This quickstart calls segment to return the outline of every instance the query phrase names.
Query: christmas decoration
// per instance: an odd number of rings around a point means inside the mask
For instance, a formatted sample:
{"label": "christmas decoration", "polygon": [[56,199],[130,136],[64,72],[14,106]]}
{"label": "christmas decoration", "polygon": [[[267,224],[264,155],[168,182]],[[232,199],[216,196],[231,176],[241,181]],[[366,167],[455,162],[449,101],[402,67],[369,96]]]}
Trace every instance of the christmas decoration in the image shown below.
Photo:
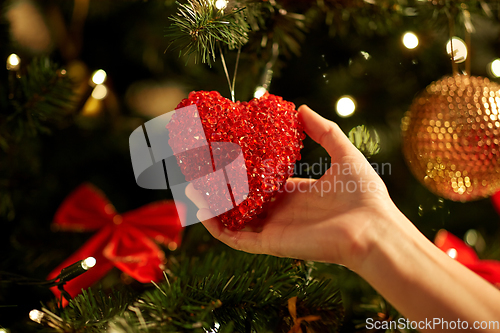
{"label": "christmas decoration", "polygon": [[[100,279],[114,266],[118,268],[140,282],[144,283],[163,280],[161,266],[165,260],[164,254],[155,242],[166,244],[170,242],[179,243],[181,226],[178,214],[184,214],[182,205],[176,205],[182,210],[178,212],[173,202],[157,202],[123,214],[117,214],[113,206],[99,190],[92,185],[84,184],[79,187],[67,197],[58,210],[54,219],[54,228],[66,231],[99,231],[76,252],[57,267],[49,274],[48,279],[52,279],[58,276],[65,267],[77,261],[90,257],[95,257],[95,266],[84,275],[76,277],[66,284],[65,290],[73,297],[80,292],[82,288],[87,288]],[[60,289],[51,288],[55,295],[60,296]]]}
{"label": "christmas decoration", "polygon": [[[456,32],[467,43],[463,28],[468,9],[475,29],[466,62],[455,66],[467,70],[467,60],[476,75],[498,77],[496,48],[500,29],[500,6],[494,1],[407,1],[395,0],[373,1],[275,1],[231,0],[223,10],[218,1],[190,1],[213,9],[189,5],[182,7],[175,1],[52,1],[10,0],[1,3],[5,24],[0,25],[0,48],[5,69],[0,78],[0,231],[0,329],[16,332],[147,332],[160,331],[185,332],[288,332],[300,318],[318,315],[322,319],[300,322],[302,331],[343,333],[367,330],[366,319],[384,322],[405,318],[356,274],[340,266],[248,254],[230,249],[213,238],[200,223],[183,228],[180,249],[169,254],[163,281],[156,284],[127,283],[133,278],[115,271],[74,297],[64,309],[47,289],[47,274],[100,230],[78,235],[51,231],[50,224],[61,201],[77,185],[89,180],[97,182],[124,212],[172,195],[167,191],[140,190],[132,177],[128,140],[130,132],[153,117],[174,109],[190,90],[228,91],[224,71],[232,74],[231,91],[241,100],[262,96],[266,90],[298,105],[304,103],[348,132],[353,126],[364,124],[374,139],[374,128],[380,137],[380,151],[371,162],[387,167],[381,175],[393,200],[426,236],[433,236],[436,226],[445,226],[450,233],[461,234],[471,227],[484,233],[473,245],[483,259],[500,260],[498,215],[489,200],[477,200],[466,204],[441,202],[430,191],[414,190],[417,182],[403,162],[400,146],[401,134],[399,124],[416,91],[422,91],[430,82],[450,73],[450,56],[445,46],[453,35],[448,23],[455,20]],[[305,141],[296,170],[301,177],[319,176],[317,162],[323,165],[327,152],[309,139]],[[93,71],[106,70],[108,95],[103,101],[93,98]],[[410,30],[418,39],[418,46],[410,51],[400,39]],[[356,110],[348,103],[336,114],[336,101],[350,95]],[[286,301],[297,295],[295,323]],[[364,144],[364,134],[355,130],[353,139]],[[76,279],[86,279],[97,267],[92,268]],[[30,310],[39,309],[32,314],[40,323],[30,320]],[[469,307],[469,300],[462,300],[460,306]],[[238,75],[233,75],[239,57]]]}
{"label": "christmas decoration", "polygon": [[435,237],[435,242],[436,246],[445,252],[451,257],[464,265],[482,277],[486,280],[500,288],[500,261],[492,260],[480,260],[474,250],[456,236],[444,230],[440,230]]}
{"label": "christmas decoration", "polygon": [[[216,92],[199,91],[190,93],[189,98],[182,101],[177,107],[180,108],[195,104],[203,125],[204,133],[196,133],[189,121],[198,115],[187,116],[185,112],[197,112],[192,109],[186,109],[177,112],[167,126],[170,134],[170,145],[176,155],[177,161],[187,181],[192,181],[195,188],[205,195],[208,202],[216,215],[221,213],[218,208],[221,202],[241,202],[238,207],[220,215],[221,222],[232,230],[240,229],[257,215],[263,211],[263,205],[271,200],[282,187],[288,177],[292,175],[295,162],[301,158],[299,151],[303,147],[302,142],[305,136],[298,120],[294,104],[274,95],[266,94],[259,99],[253,99],[249,102],[232,102]],[[211,163],[207,163],[196,154],[184,153],[187,147],[196,147],[201,135],[210,143],[219,142],[230,142],[238,144],[243,152],[247,172],[249,193],[245,198],[244,188],[232,188],[232,199],[226,192],[222,194],[212,188],[210,184],[218,182],[213,173],[207,181],[203,182],[197,178],[213,171]],[[232,151],[225,151],[217,154],[233,161]]]}
{"label": "christmas decoration", "polygon": [[490,196],[500,188],[499,142],[500,136],[500,124],[498,106],[500,99],[500,85],[485,78],[456,75],[451,77],[445,77],[429,85],[424,92],[417,96],[402,121],[403,145],[404,156],[412,172],[429,190],[442,197],[457,201],[469,201]]}
{"label": "christmas decoration", "polygon": [[304,322],[310,322],[318,320],[322,319],[321,318],[320,316],[311,315],[303,317],[298,318],[297,313],[297,296],[294,296],[288,300],[288,309],[291,316],[293,320],[293,325],[292,327],[289,331],[289,333],[298,333],[302,332],[302,329],[301,324]]}

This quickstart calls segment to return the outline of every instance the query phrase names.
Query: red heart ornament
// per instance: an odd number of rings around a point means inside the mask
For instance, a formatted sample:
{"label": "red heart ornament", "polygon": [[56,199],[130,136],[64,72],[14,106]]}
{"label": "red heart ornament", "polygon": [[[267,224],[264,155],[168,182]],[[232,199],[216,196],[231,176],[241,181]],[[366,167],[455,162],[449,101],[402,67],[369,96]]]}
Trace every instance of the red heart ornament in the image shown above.
{"label": "red heart ornament", "polygon": [[[300,150],[303,146],[302,141],[305,137],[294,104],[274,95],[267,93],[259,99],[255,98],[248,102],[233,102],[223,97],[217,92],[198,91],[192,93],[177,106],[177,110],[167,126],[170,136],[169,143],[176,155],[177,162],[187,181],[191,181],[194,187],[204,195],[212,211],[217,215],[225,226],[232,230],[240,230],[257,215],[263,211],[263,205],[269,202],[283,187],[288,177],[293,174],[294,163],[301,158]],[[241,149],[244,159],[240,164],[245,165],[248,188],[245,192],[240,188],[233,188],[230,196],[227,191],[219,191],[216,185],[225,180],[213,172],[221,167],[221,162],[213,164],[215,154],[223,155],[226,161],[234,160],[239,150],[231,149],[234,145],[217,145],[216,142],[228,142],[237,144]],[[210,147],[210,152],[208,149],[188,152],[186,147],[198,147],[203,134]],[[199,114],[204,133],[200,132],[194,124]],[[235,208],[220,213],[221,202]],[[210,175],[203,181],[198,181],[199,175]],[[197,111],[192,108],[184,108],[190,105],[196,105]]]}

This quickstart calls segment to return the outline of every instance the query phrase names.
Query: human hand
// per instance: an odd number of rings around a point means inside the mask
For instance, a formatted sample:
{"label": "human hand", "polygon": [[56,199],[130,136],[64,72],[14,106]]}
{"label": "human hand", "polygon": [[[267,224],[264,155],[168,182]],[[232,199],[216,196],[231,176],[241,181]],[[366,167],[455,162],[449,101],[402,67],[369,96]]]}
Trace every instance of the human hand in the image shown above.
{"label": "human hand", "polygon": [[284,189],[268,207],[266,217],[251,224],[258,225],[259,229],[232,231],[225,228],[217,218],[213,218],[208,206],[202,195],[190,184],[186,190],[186,194],[199,208],[197,216],[212,235],[226,244],[236,249],[252,253],[260,253],[286,257],[343,264],[353,269],[360,265],[370,250],[371,245],[389,229],[386,216],[398,212],[388,195],[385,185],[362,154],[358,151],[335,123],[325,119],[306,106],[300,106],[299,117],[308,135],[325,148],[331,157],[331,167],[319,180],[295,178],[288,179]]}

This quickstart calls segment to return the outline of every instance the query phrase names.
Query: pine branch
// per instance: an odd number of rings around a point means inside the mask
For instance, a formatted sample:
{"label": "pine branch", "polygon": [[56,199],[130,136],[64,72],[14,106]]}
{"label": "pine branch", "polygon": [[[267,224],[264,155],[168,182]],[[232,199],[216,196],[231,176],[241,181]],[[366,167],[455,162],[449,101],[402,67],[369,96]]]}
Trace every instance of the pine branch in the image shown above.
{"label": "pine branch", "polygon": [[349,131],[348,136],[351,143],[355,146],[368,158],[376,154],[380,151],[380,139],[378,133],[373,129],[373,137],[370,132],[364,125],[360,125],[353,128]]}
{"label": "pine branch", "polygon": [[[336,285],[330,280],[318,280],[308,275],[309,268],[303,262],[261,255],[252,255],[234,251],[217,254],[212,251],[203,258],[178,258],[179,264],[173,265],[168,271],[168,278],[155,289],[146,292],[132,303],[124,296],[116,293],[108,297],[88,291],[77,297],[64,309],[42,310],[47,314],[54,332],[80,332],[84,326],[90,333],[108,326],[116,332],[204,332],[208,331],[221,332],[288,332],[295,323],[291,315],[288,300],[297,296],[296,317],[319,316],[313,322],[303,321],[300,325],[307,328],[309,332],[337,332],[343,317],[343,309]],[[169,262],[178,262],[175,258]]]}
{"label": "pine branch", "polygon": [[194,258],[188,265],[183,258],[184,264],[171,269],[169,281],[161,284],[156,290],[144,294],[123,317],[124,319],[117,323],[115,329],[122,332],[132,332],[131,328],[135,327],[135,332],[181,331],[204,332],[203,329],[219,331],[234,326],[234,332],[245,332],[252,330],[259,332],[287,332],[293,324],[287,308],[287,302],[291,297],[299,296],[299,316],[306,312],[322,315],[322,320],[314,323],[316,329],[310,332],[334,332],[341,322],[343,312],[340,302],[340,298],[335,286],[329,281],[309,281],[306,277],[304,264],[290,259],[283,259],[267,256],[258,256],[239,253],[215,255],[211,253],[202,259]]}
{"label": "pine branch", "polygon": [[171,39],[171,44],[177,44],[175,48],[180,50],[180,55],[194,56],[196,62],[200,61],[210,65],[216,58],[216,50],[219,43],[226,46],[230,49],[234,49],[243,46],[248,40],[248,34],[249,28],[245,20],[242,12],[243,8],[231,10],[228,14],[224,14],[224,9],[216,9],[214,1],[206,0],[189,0],[187,4],[179,4],[178,13],[170,18],[172,22],[165,36]]}
{"label": "pine branch", "polygon": [[51,332],[73,332],[71,333],[82,332],[89,333],[94,332],[98,333],[106,330],[112,320],[122,315],[133,298],[131,293],[124,291],[112,291],[109,295],[105,295],[100,291],[96,294],[90,289],[84,291],[72,300],[69,303],[65,308],[43,306],[41,310],[43,315],[40,319],[40,323],[45,327],[44,331]]}
{"label": "pine branch", "polygon": [[69,78],[65,75],[65,71],[59,70],[56,65],[47,58],[35,58],[26,68],[25,73],[21,74],[21,78],[16,78],[10,82],[11,95],[9,108],[0,112],[0,135],[3,139],[0,145],[5,152],[11,142],[18,142],[24,137],[32,137],[40,133],[50,133],[49,124],[59,124],[73,111],[74,107],[72,100],[73,84]]}

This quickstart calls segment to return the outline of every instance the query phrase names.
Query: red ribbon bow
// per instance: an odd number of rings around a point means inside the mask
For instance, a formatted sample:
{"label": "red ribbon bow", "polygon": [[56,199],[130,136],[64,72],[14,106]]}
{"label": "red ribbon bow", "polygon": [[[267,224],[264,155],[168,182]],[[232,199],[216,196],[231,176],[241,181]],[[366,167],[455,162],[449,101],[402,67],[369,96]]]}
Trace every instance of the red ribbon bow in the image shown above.
{"label": "red ribbon bow", "polygon": [[[57,229],[68,231],[99,231],[92,237],[77,251],[57,267],[49,274],[48,279],[56,278],[62,269],[80,260],[92,257],[96,258],[96,265],[90,270],[68,282],[65,286],[65,290],[73,297],[99,280],[114,266],[118,268],[140,282],[146,283],[163,279],[161,266],[165,259],[164,254],[155,242],[177,246],[180,240],[180,232],[182,228],[179,216],[185,216],[185,208],[182,204],[166,201],[153,203],[123,214],[117,214],[113,206],[100,190],[89,184],[84,184],[79,187],[64,200],[54,218],[54,224]],[[55,295],[60,298],[60,291],[56,288],[51,288]]]}
{"label": "red ribbon bow", "polygon": [[435,237],[435,244],[450,256],[486,280],[500,288],[500,261],[490,260],[480,260],[474,250],[459,238],[444,230],[440,230]]}

